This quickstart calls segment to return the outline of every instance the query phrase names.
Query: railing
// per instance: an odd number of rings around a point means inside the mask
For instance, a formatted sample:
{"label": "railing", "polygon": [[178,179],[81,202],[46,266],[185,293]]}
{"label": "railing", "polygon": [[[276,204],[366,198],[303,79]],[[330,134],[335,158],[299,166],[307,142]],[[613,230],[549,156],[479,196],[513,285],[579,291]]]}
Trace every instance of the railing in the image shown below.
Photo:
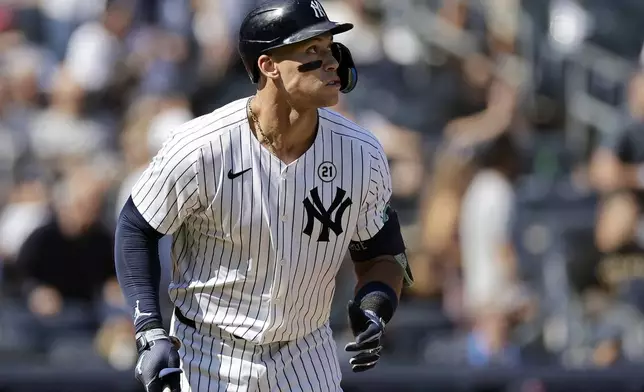
{"label": "railing", "polygon": [[588,77],[592,74],[600,76],[609,84],[616,86],[625,82],[633,70],[633,66],[619,57],[605,50],[585,42],[580,50],[569,58],[570,65],[566,70],[565,78],[566,82],[566,96],[567,116],[566,133],[568,146],[574,151],[588,147],[589,142],[590,126],[594,126],[601,134],[609,134],[618,131],[623,118],[623,108],[604,102],[591,94],[589,90]]}

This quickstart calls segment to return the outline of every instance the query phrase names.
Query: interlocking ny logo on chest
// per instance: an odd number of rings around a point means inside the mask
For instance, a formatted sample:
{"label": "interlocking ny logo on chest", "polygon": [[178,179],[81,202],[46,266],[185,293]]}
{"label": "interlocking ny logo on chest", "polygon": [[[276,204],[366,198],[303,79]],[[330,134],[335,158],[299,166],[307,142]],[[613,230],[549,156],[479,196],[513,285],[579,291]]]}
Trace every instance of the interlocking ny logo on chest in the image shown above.
{"label": "interlocking ny logo on chest", "polygon": [[329,207],[325,208],[320,198],[318,187],[314,187],[310,192],[310,195],[305,198],[303,202],[306,214],[306,224],[303,233],[309,236],[313,235],[314,221],[317,220],[320,222],[321,226],[317,239],[318,242],[329,242],[330,231],[333,231],[336,236],[340,235],[343,231],[342,226],[342,218],[348,207],[352,204],[352,200],[346,196],[346,191],[337,186],[335,196]]}

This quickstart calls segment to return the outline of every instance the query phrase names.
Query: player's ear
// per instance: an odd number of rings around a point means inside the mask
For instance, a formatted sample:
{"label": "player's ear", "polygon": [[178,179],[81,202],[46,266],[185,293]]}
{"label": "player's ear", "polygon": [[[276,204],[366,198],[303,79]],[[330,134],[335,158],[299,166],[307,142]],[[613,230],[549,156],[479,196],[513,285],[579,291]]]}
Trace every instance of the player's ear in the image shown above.
{"label": "player's ear", "polygon": [[258,59],[258,67],[261,73],[269,79],[277,79],[279,76],[279,71],[275,61],[270,55],[262,54]]}

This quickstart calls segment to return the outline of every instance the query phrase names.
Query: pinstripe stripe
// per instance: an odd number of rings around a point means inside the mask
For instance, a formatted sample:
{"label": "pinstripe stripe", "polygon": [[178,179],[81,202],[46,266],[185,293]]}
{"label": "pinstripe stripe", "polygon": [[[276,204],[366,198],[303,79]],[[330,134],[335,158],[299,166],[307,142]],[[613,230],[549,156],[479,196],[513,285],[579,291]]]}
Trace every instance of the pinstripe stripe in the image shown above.
{"label": "pinstripe stripe", "polygon": [[[232,227],[232,213],[234,206],[234,188],[231,187],[229,196],[224,194],[224,198],[229,198],[230,202],[230,206],[228,212],[229,223],[228,228]],[[224,248],[224,252],[230,252],[227,265],[226,266],[226,276],[225,281],[228,281],[228,276],[230,272],[230,268],[233,258],[233,251]],[[228,133],[229,144],[228,148],[230,152],[230,161],[231,168],[234,164],[234,160],[232,146],[232,139],[231,135],[232,131],[231,129]],[[223,292],[218,299],[218,305],[217,307],[221,306],[221,299],[223,296]],[[220,354],[223,356],[223,350],[226,345],[222,344],[222,350]],[[228,368],[228,377],[230,380],[230,368]],[[222,154],[225,150],[222,145],[221,148]],[[218,372],[221,374],[223,373],[221,367]],[[226,316],[228,311],[226,307],[226,314],[224,314],[224,320]],[[218,384],[218,392],[221,384]],[[222,262],[225,258],[222,255]],[[221,140],[223,144],[223,138],[219,140]],[[213,371],[210,368],[209,371]],[[222,222],[224,219],[222,217]]]}
{"label": "pinstripe stripe", "polygon": [[[237,383],[237,385],[236,392],[239,392],[239,389],[241,385],[244,381],[243,380],[243,374],[245,362],[245,358],[247,354],[251,354],[247,349],[247,342],[245,341],[241,342],[242,346],[239,351],[241,351],[241,357],[242,363],[240,367],[239,367],[237,379],[241,382]],[[247,390],[250,383],[245,384],[247,385],[246,390]],[[250,372],[253,369],[249,369],[249,374]]]}
{"label": "pinstripe stripe", "polygon": [[[251,167],[252,170],[252,165],[245,161],[243,152],[244,148],[244,135],[248,136],[250,133],[244,133],[240,126],[238,135],[239,139],[239,149],[241,165],[242,168]],[[241,249],[240,254],[244,254],[244,248],[248,248],[247,256],[239,259],[239,263],[241,264],[243,260],[251,260],[251,250],[253,235],[252,236],[253,225],[249,225],[249,240],[241,244]],[[248,305],[246,308],[245,312],[239,309],[232,323],[233,325],[237,325],[232,333],[237,335],[237,332],[240,327],[236,321],[238,317],[245,320],[248,313],[253,305],[250,300]],[[244,215],[243,214],[244,198],[243,200],[244,192],[242,192],[239,205],[240,211],[240,216]],[[246,289],[247,278],[242,283],[241,292],[247,292]],[[246,143],[249,149],[248,157],[252,156],[252,146],[247,140]],[[253,217],[253,209],[254,203],[251,202],[249,207],[250,211],[250,217]],[[250,194],[252,198],[253,193],[254,181],[251,181],[251,189]],[[240,239],[242,236],[242,226],[239,224],[239,231]],[[246,276],[248,273],[248,264],[246,264]]]}
{"label": "pinstripe stripe", "polygon": [[[263,375],[259,369],[259,364],[265,365],[261,357],[258,359],[258,352],[259,346],[253,345],[251,344],[252,351],[251,356],[251,371],[249,372],[249,376],[248,383],[249,391],[258,391],[262,390],[262,381]],[[254,384],[257,388],[253,389],[252,388]]]}
{"label": "pinstripe stripe", "polygon": [[[317,372],[312,363],[310,355],[310,347],[306,341],[306,336],[301,342],[297,340],[295,342],[296,349],[299,354],[296,354],[300,360],[305,380],[308,385],[308,390],[312,390],[314,389],[313,385],[319,385],[319,382],[313,381],[313,383],[309,377],[309,372],[314,371],[317,379]],[[303,349],[300,346],[301,343],[306,343],[307,347]],[[304,354],[309,357],[308,363],[305,362]]]}
{"label": "pinstripe stripe", "polygon": [[[288,387],[286,390],[290,391],[294,389],[293,388],[288,378],[289,370],[287,367],[283,357],[285,357],[281,349],[279,353],[278,351],[278,356],[282,365],[281,373],[282,373],[284,381],[285,380]],[[280,344],[281,346],[281,343],[277,343]],[[279,386],[279,381],[278,384]]]}
{"label": "pinstripe stripe", "polygon": [[279,373],[277,370],[277,362],[273,357],[273,353],[271,349],[277,345],[278,346],[282,343],[277,343],[270,346],[268,346],[268,356],[270,360],[271,360],[273,364],[273,368],[271,370],[271,374],[275,374],[275,381],[277,385],[278,390],[290,390],[290,386],[289,389],[284,389],[280,384],[280,378]]}
{"label": "pinstripe stripe", "polygon": [[[297,257],[293,258],[295,245],[292,238],[289,252],[289,260],[294,266],[288,278],[289,287],[295,292],[291,295],[297,295],[300,291],[302,280],[297,280],[297,273],[301,270],[303,275],[307,263],[299,263],[301,253],[303,247],[301,238],[297,241],[299,245],[298,247]],[[298,201],[291,200],[291,233],[295,233],[296,220],[300,220],[299,232],[304,231],[304,220],[302,214],[297,214]],[[305,159],[299,160],[294,167],[293,180],[293,190],[297,194],[298,184],[298,166],[301,166],[300,170],[304,180],[304,186],[306,186],[306,156]],[[284,310],[285,314],[289,315],[288,319],[292,324],[296,315],[292,311],[295,301],[290,299],[289,309],[287,311],[285,302]],[[285,335],[288,331],[283,328],[279,339],[280,341],[291,340],[290,333],[288,340]],[[296,289],[295,285],[299,283],[299,287]],[[281,328],[284,324],[283,322],[280,326]],[[303,161],[302,165],[298,164]],[[298,327],[296,324],[296,331]],[[284,321],[287,319],[285,316]]]}
{"label": "pinstripe stripe", "polygon": [[[313,316],[315,315],[315,311],[318,309],[320,300],[327,300],[325,299],[321,299],[319,295],[320,288],[319,283],[315,285],[309,285],[312,295],[308,295],[309,291],[306,292],[305,297],[310,298],[304,318],[308,324],[307,330],[311,330],[315,329],[313,322]],[[329,243],[325,243],[323,255],[320,259],[317,259],[317,250],[316,252],[316,256],[314,260],[317,260],[316,265],[319,265],[320,272],[312,272],[316,276],[323,277],[324,273],[319,273],[324,269],[325,271],[329,270],[323,264],[331,262],[326,257],[329,246]],[[327,161],[327,155],[330,148],[326,149],[328,143],[324,143],[324,133],[322,133],[322,154],[316,163],[316,168],[320,162]],[[328,194],[335,191],[324,187],[322,189],[322,196],[323,200],[326,200],[324,196],[325,194],[325,188]],[[310,311],[314,311],[312,315],[308,315]],[[315,298],[315,305],[311,306],[313,302]],[[330,201],[331,196],[327,197]],[[331,147],[330,143],[328,147]]]}
{"label": "pinstripe stripe", "polygon": [[300,390],[303,391],[302,385],[300,379],[300,375],[297,368],[298,368],[297,364],[301,362],[301,358],[299,353],[299,347],[296,346],[298,350],[294,356],[291,350],[291,344],[287,344],[286,349],[288,354],[291,359],[289,368],[292,368],[292,372],[285,372],[285,376],[288,381],[289,375],[294,376],[295,382]]}
{"label": "pinstripe stripe", "polygon": [[[228,355],[229,359],[227,362],[227,381],[229,382],[233,380],[239,380],[239,375],[238,373],[236,378],[232,376],[234,373],[232,359],[236,357],[235,354],[235,348],[236,342],[232,340],[231,353],[230,355]],[[223,348],[227,345],[223,344],[222,346]],[[224,387],[224,391],[228,390]],[[220,369],[220,374],[223,373]],[[222,356],[224,355],[222,350]],[[218,386],[221,386],[221,382],[220,385]],[[238,369],[241,370],[241,368]]]}
{"label": "pinstripe stripe", "polygon": [[321,386],[320,377],[318,373],[318,368],[323,365],[318,361],[319,367],[314,362],[312,352],[312,348],[308,340],[314,335],[312,334],[304,337],[303,342],[307,345],[306,349],[300,351],[305,351],[309,359],[309,366],[307,367],[307,371],[312,370],[315,375],[315,379],[313,382],[309,379],[307,374],[307,379],[312,391],[313,389],[313,385],[317,386]]}
{"label": "pinstripe stripe", "polygon": [[[193,342],[195,339],[195,335],[196,331],[194,328],[189,342]],[[203,272],[204,267],[205,263],[201,262],[199,276],[200,277]],[[201,364],[203,359],[203,353],[204,352],[200,353],[200,358],[198,364],[199,368]],[[190,296],[190,302],[189,307],[192,307],[194,296]],[[199,240],[196,242],[200,243],[203,234],[200,229]],[[193,356],[189,362],[190,367],[194,358],[194,349],[193,351]],[[206,221],[202,219],[199,227],[203,229],[201,225]],[[193,269],[193,273],[195,269],[199,264],[195,263]],[[204,256],[207,248],[203,246]],[[198,385],[201,380],[201,376],[198,379]],[[202,339],[202,345],[203,343],[203,337]]]}
{"label": "pinstripe stripe", "polygon": [[[304,276],[308,267],[308,259],[303,263],[299,263],[296,267],[295,276],[297,280],[297,275],[300,270],[302,271],[302,277],[298,281],[298,286],[294,294],[297,295],[301,292],[302,285],[305,280]],[[299,322],[301,318],[296,316],[295,319],[295,327],[289,336],[289,340],[293,340],[295,336],[299,336],[300,332]],[[312,185],[308,185],[307,178],[308,171],[307,170],[307,160],[305,156],[303,171],[303,180],[305,188],[312,188]],[[300,246],[298,250],[297,261],[301,260],[301,258],[303,247],[301,238]],[[311,241],[311,236],[308,240],[304,239],[307,243],[307,251],[305,254],[309,253]],[[292,301],[289,309],[289,313],[292,313],[293,307],[296,301]],[[304,221],[303,218],[300,232],[303,232],[304,228]],[[312,159],[315,164],[315,155],[313,154]],[[294,313],[295,315],[299,314],[300,309]]]}
{"label": "pinstripe stripe", "polygon": [[[285,230],[285,224],[281,218],[278,224],[277,229],[278,234],[276,242],[279,244],[280,249],[276,259],[279,260],[285,260],[286,239]],[[286,215],[285,214],[287,187],[287,182],[278,180],[278,216]],[[287,319],[285,315],[287,302],[288,280],[286,281],[287,285],[285,289],[286,292],[282,295],[282,305],[281,320],[279,324],[278,329],[283,326]],[[277,270],[280,274],[280,279],[274,279],[278,282],[277,285],[278,289],[276,291],[279,293],[282,289],[282,285],[281,280],[284,267],[282,262],[278,262]],[[277,308],[281,305],[276,304],[276,314],[277,312]],[[286,170],[281,168],[281,162],[280,165],[280,171]],[[280,200],[280,194],[284,195]],[[287,262],[291,262],[290,257]],[[279,240],[281,237],[281,244]]]}
{"label": "pinstripe stripe", "polygon": [[[272,391],[271,382],[271,377],[276,374],[276,372],[269,368],[267,361],[263,359],[264,355],[264,348],[269,346],[260,346],[261,348],[261,354],[262,358],[261,362],[265,365],[266,369],[266,375],[269,391]],[[270,350],[269,352],[269,359],[270,357]]]}
{"label": "pinstripe stripe", "polygon": [[321,339],[323,340],[322,349],[322,353],[324,354],[325,362],[329,367],[329,370],[327,378],[331,378],[331,380],[335,381],[336,375],[340,372],[336,372],[337,366],[337,359],[336,359],[332,348],[329,343],[332,341],[332,337],[328,331],[327,327],[320,330],[320,334],[325,336]]}
{"label": "pinstripe stripe", "polygon": [[[267,293],[266,285],[271,277],[269,273],[268,276],[263,279],[263,286],[262,293]],[[270,210],[267,213],[267,219],[268,227],[267,229],[269,236],[271,235],[270,230],[271,223]],[[268,190],[267,197],[270,201],[271,186],[270,185],[270,176],[268,179],[269,183],[267,185]],[[271,173],[272,164],[272,160],[268,158],[268,172]],[[262,331],[260,329],[251,340],[256,340]],[[260,310],[262,306],[258,306],[257,311],[257,315],[259,315]],[[270,249],[271,243],[267,243]],[[266,260],[270,265],[270,259]],[[265,253],[270,255],[270,252]]]}
{"label": "pinstripe stripe", "polygon": [[[335,276],[343,260],[343,256],[346,252],[346,248],[342,247],[343,246],[338,247],[338,244],[345,244],[347,237],[347,231],[344,231],[341,235],[343,240],[339,241],[336,241],[333,246],[332,257],[331,256],[332,263],[329,264],[328,268],[321,276],[323,277],[319,287],[325,286],[323,290],[321,290],[322,296],[318,295],[318,298],[333,298],[333,295],[327,295],[328,289],[335,286]],[[314,325],[321,325],[328,316],[329,310],[329,306],[324,306],[318,307],[316,303],[316,309],[319,314]],[[339,161],[342,168],[343,164],[343,156],[341,155],[339,158],[333,157],[333,161]],[[342,171],[340,178],[340,182],[344,187],[344,171]],[[340,155],[343,152],[342,147],[342,142],[340,139]],[[333,134],[331,132],[330,137],[332,138]],[[331,145],[336,145],[332,141]],[[335,254],[337,250],[339,253]],[[335,148],[334,151],[338,151]],[[336,271],[333,274],[332,271]]]}
{"label": "pinstripe stripe", "polygon": [[[192,362],[194,358],[194,351],[191,346],[191,352],[192,358],[188,361],[187,370],[187,376],[189,380],[191,378]],[[192,244],[185,248],[186,252],[194,246],[196,236],[194,232],[196,229],[196,225],[193,225],[193,230],[193,234],[188,236],[188,238]],[[187,281],[191,275],[187,273],[188,269],[189,268],[185,268],[182,275],[185,281]],[[184,325],[182,334],[185,336],[188,327]],[[191,267],[191,272],[195,272],[194,271],[196,264]],[[182,302],[185,302],[185,297],[184,297]]]}
{"label": "pinstripe stripe", "polygon": [[[220,222],[223,220],[221,214],[223,210],[223,206],[224,198],[220,198],[219,202],[220,202],[219,214],[218,221],[215,217],[215,210],[211,208],[212,218],[212,222]],[[209,146],[211,150],[212,157],[213,170],[213,174],[216,173],[215,166],[214,168],[215,160],[214,147],[212,141]],[[214,256],[210,263],[213,263],[217,260],[222,260],[224,247],[220,245],[220,256],[216,258]],[[208,368],[209,372],[212,372],[212,364],[214,356],[211,355],[210,358]],[[222,136],[220,135],[218,139],[220,146],[220,151],[224,149],[222,147],[223,145]],[[216,286],[212,284],[210,295],[212,297]],[[209,352],[212,353],[213,349],[214,339],[211,339],[211,346]],[[211,381],[209,378],[208,383],[206,390],[210,390]],[[212,324],[208,326],[210,336],[212,333]],[[185,312],[184,311],[184,315],[189,313]],[[223,162],[219,163],[223,166]],[[213,251],[213,257],[215,254]]]}
{"label": "pinstripe stripe", "polygon": [[[205,267],[211,265],[212,263],[207,263],[206,260],[209,260],[208,255],[208,248],[211,238],[206,235],[206,243],[203,247],[204,253],[202,259],[201,268],[197,280],[202,283],[204,279],[203,274],[205,270],[210,272],[210,268],[205,269]],[[203,348],[200,351],[200,357],[197,366],[197,368],[201,370],[205,354],[205,350],[203,350],[204,340],[204,334],[200,336],[201,343],[198,346]],[[201,382],[203,378],[200,371],[200,375],[197,382],[197,391],[201,389]],[[202,153],[201,158],[201,167],[205,169],[206,164]],[[208,188],[209,187],[205,186],[205,200],[209,200]],[[211,260],[214,255],[216,240],[213,238],[213,244]],[[196,330],[193,330],[190,342],[195,341],[195,334]],[[204,169],[203,174],[204,178],[203,180],[204,184],[207,184],[206,172]],[[192,308],[192,304],[195,297],[191,295],[189,308]],[[202,222],[208,222],[207,217],[201,216]],[[200,233],[200,239],[203,234],[203,227],[199,226],[202,228],[202,233]]]}
{"label": "pinstripe stripe", "polygon": [[[321,335],[321,330],[316,330],[310,335],[316,343],[317,348],[315,352],[318,360],[320,364],[321,364],[324,384],[324,388],[325,392],[330,390],[330,386],[328,380],[329,375],[330,377],[331,368],[328,357],[324,348],[324,339]],[[321,354],[325,354],[323,359]],[[317,339],[315,335],[319,335]]]}
{"label": "pinstripe stripe", "polygon": [[[240,211],[243,205],[243,192],[235,193],[235,188],[231,186],[230,191],[229,227],[231,230],[233,226],[233,211],[235,211],[235,199],[239,198],[240,202],[238,207]],[[235,258],[237,259],[237,270],[241,263],[242,259],[235,254],[236,252],[231,249],[228,263],[226,266],[227,270],[226,277],[226,282],[228,279],[228,275],[231,270],[232,264]],[[228,134],[229,147],[230,153],[230,167],[238,167],[238,165],[235,165],[234,152],[232,138],[232,129]],[[230,309],[229,307],[226,307],[222,321],[225,323]],[[232,290],[234,290],[235,284],[238,282],[234,281],[232,284]],[[221,295],[219,299],[221,301]]]}
{"label": "pinstripe stripe", "polygon": [[[207,266],[208,277],[209,275],[210,277],[212,269],[211,267],[216,259],[215,257],[216,247],[218,239],[208,235],[205,247],[206,251],[203,259],[202,266]],[[204,359],[208,353],[212,352],[212,342],[209,350],[205,350],[203,343],[204,339],[202,334],[200,347],[202,347],[199,361],[198,368],[202,369]],[[214,156],[212,148],[212,143],[209,143],[208,150],[211,154],[209,158],[214,164]],[[209,216],[213,222],[214,220],[214,210],[209,210],[210,214],[205,214],[204,220]],[[201,381],[203,377],[200,376],[197,387],[197,391],[201,390]],[[204,169],[204,182],[207,188],[208,180],[205,174],[206,172]],[[201,273],[198,279],[200,282],[204,282],[204,277]],[[212,242],[212,248],[211,252],[208,252],[208,247],[210,242]],[[202,167],[206,168],[206,163],[202,161]],[[216,189],[216,185],[213,185],[213,189]],[[207,368],[211,369],[211,363]],[[208,200],[208,196],[206,194],[206,200]],[[210,263],[205,261],[210,260]],[[214,176],[212,178],[214,181]]]}
{"label": "pinstripe stripe", "polygon": [[[281,277],[282,279],[284,265],[279,261],[283,259],[283,246],[280,242],[280,235],[281,233],[280,226],[282,226],[280,216],[280,206],[281,184],[278,183],[276,195],[277,204],[275,209],[269,210],[275,213],[275,219],[270,220],[275,223],[275,234],[276,232],[274,243],[277,249],[271,258],[275,264],[275,271],[272,280],[273,280],[274,290],[272,290],[272,307],[274,310],[274,323],[277,324],[283,320],[283,315],[279,313],[279,309],[281,306],[277,301],[281,302],[285,300],[281,294],[282,286]],[[282,161],[277,162],[278,167],[277,171],[281,173],[282,169]],[[289,384],[289,391],[291,388]]]}
{"label": "pinstripe stripe", "polygon": [[[255,288],[257,281],[255,277],[251,290],[251,295],[249,301],[249,309],[253,309],[253,303],[257,302],[254,319],[257,319],[259,315],[261,307],[261,294],[265,292],[267,279],[263,280],[262,290],[259,295],[255,292]],[[263,233],[265,225],[261,224],[259,225],[259,234],[258,249],[259,253],[265,254],[262,248]],[[259,165],[259,171],[262,172],[264,167],[262,164],[262,155],[261,149],[257,148],[257,158]],[[260,176],[259,184],[260,182],[259,193],[263,195],[263,176]],[[260,203],[260,209],[259,214],[261,220],[264,215],[264,203]],[[256,266],[254,274],[256,278],[258,274],[259,263],[256,259]],[[249,332],[248,328],[245,333]],[[255,226],[251,225],[251,229]],[[259,302],[257,299],[259,296]]]}
{"label": "pinstripe stripe", "polygon": [[[316,297],[317,299],[323,298],[323,299],[327,298],[326,293],[329,284],[334,283],[336,273],[331,271],[337,271],[339,267],[339,262],[343,261],[341,256],[336,255],[336,251],[338,248],[338,244],[344,244],[346,240],[347,231],[345,231],[341,234],[342,240],[333,243],[333,249],[331,253],[330,262],[326,270],[321,275],[322,278],[320,282],[319,288],[325,287]],[[311,317],[311,322],[315,317],[316,321],[311,325],[322,325],[324,317],[328,317],[328,306],[318,306],[317,301],[315,306],[316,312]],[[342,163],[342,158],[337,159],[334,155],[331,160]],[[332,139],[330,144],[336,146],[333,142],[333,132],[328,135]],[[334,149],[331,153],[332,154],[338,149]],[[341,180],[340,182],[344,189],[344,185]],[[346,249],[342,248],[346,252]]]}
{"label": "pinstripe stripe", "polygon": [[[311,281],[306,281],[305,291],[303,297],[303,301],[301,301],[301,305],[297,312],[300,315],[302,311],[306,311],[302,317],[303,330],[309,328],[306,323],[308,319],[308,315],[311,309],[312,297],[309,290],[314,290],[314,285]],[[320,243],[314,243],[315,252],[312,259],[313,263],[311,277],[317,277],[316,272],[321,263],[318,260],[318,254]],[[324,156],[324,145],[322,142],[319,147],[313,150],[313,160],[314,164],[313,167],[317,167],[319,161],[316,157],[316,150],[321,148],[322,161]],[[307,252],[305,265],[309,266],[310,247],[308,254]],[[309,245],[312,240],[312,236],[309,236]],[[315,178],[313,183],[316,184]],[[304,303],[308,300],[308,303]],[[323,198],[323,191],[322,196]]]}
{"label": "pinstripe stripe", "polygon": [[[178,256],[179,259],[188,253],[195,243],[196,226],[190,227],[186,226],[185,240]],[[194,267],[187,265],[182,264],[179,268],[180,276],[182,278],[182,282],[187,283],[192,279],[188,271]],[[175,295],[174,302],[178,301],[179,297]],[[181,300],[185,303],[185,297]],[[192,221],[195,219],[193,218],[187,220]],[[176,291],[175,294],[179,294]]]}

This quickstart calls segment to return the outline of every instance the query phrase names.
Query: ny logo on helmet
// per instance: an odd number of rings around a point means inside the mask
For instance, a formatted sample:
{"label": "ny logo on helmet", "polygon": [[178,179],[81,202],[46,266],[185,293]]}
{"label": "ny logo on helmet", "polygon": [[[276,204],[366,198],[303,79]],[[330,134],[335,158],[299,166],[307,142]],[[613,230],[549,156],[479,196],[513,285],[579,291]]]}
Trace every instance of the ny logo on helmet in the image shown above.
{"label": "ny logo on helmet", "polygon": [[314,11],[315,15],[317,18],[321,18],[326,17],[326,14],[321,4],[316,0],[312,0],[310,4],[310,6]]}

